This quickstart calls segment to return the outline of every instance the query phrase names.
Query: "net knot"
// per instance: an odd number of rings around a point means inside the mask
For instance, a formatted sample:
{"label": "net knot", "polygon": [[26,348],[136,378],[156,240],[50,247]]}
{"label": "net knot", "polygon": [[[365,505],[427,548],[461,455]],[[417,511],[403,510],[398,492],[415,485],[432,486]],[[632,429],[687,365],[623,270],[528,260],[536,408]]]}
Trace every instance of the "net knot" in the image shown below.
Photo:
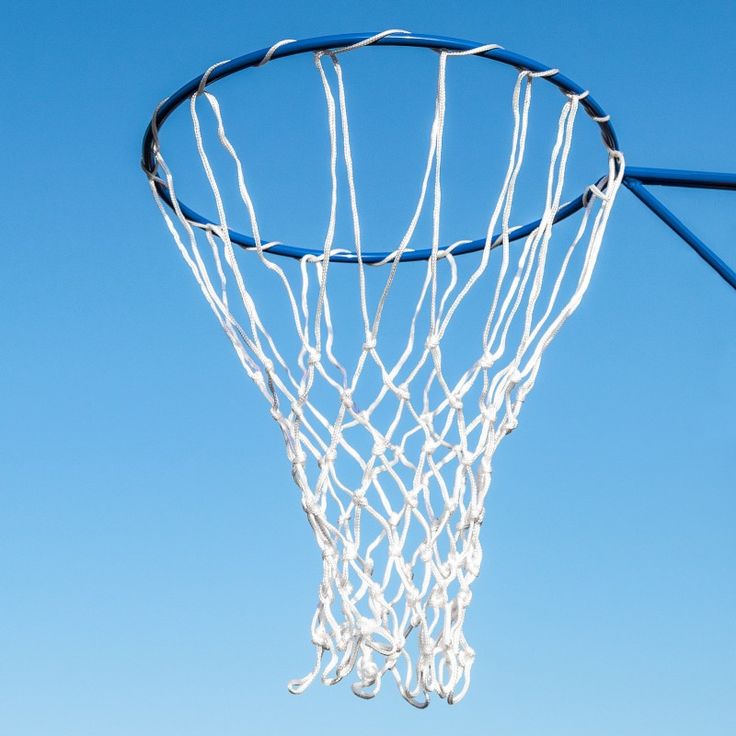
{"label": "net knot", "polygon": [[297,449],[293,451],[291,459],[292,465],[296,465],[301,466],[305,464],[307,460],[307,457],[303,450]]}
{"label": "net knot", "polygon": [[484,519],[485,513],[484,507],[476,508],[471,507],[468,510],[466,517],[468,524],[474,523],[475,524],[482,524]]}
{"label": "net knot", "polygon": [[497,416],[497,412],[495,407],[491,405],[485,405],[480,407],[480,411],[485,420],[491,423],[495,423]]}
{"label": "net knot", "polygon": [[416,588],[412,588],[411,590],[407,590],[406,595],[406,602],[408,607],[414,609],[420,607],[422,601],[421,596],[419,592]]}
{"label": "net knot", "polygon": [[346,387],[341,393],[341,401],[343,406],[347,409],[352,409],[354,404],[352,394],[352,390]]}
{"label": "net knot", "polygon": [[382,455],[387,451],[387,446],[386,442],[382,439],[375,440],[372,450],[372,454],[376,456]]}
{"label": "net knot", "polygon": [[[304,493],[301,501],[303,510],[309,515],[315,516],[321,513],[320,505],[316,498],[311,494]],[[327,559],[328,550],[323,550],[323,559]]]}
{"label": "net knot", "polygon": [[[432,591],[429,598],[429,605],[434,608],[439,608],[448,603],[448,596],[446,588],[439,586],[435,586]],[[430,649],[431,654],[432,649]]]}
{"label": "net knot", "polygon": [[489,369],[493,366],[494,362],[494,358],[490,352],[485,352],[481,357],[479,361],[479,366],[483,369]]}
{"label": "net knot", "polygon": [[371,350],[375,349],[377,342],[375,336],[371,335],[367,335],[364,343],[363,344],[363,350],[367,352],[371,351]]}
{"label": "net knot", "polygon": [[437,449],[440,445],[440,443],[432,438],[428,438],[425,440],[422,450],[428,455],[432,455]]}
{"label": "net knot", "polygon": [[369,595],[373,604],[377,604],[382,607],[384,601],[385,601],[381,587],[381,585],[377,582],[374,581],[369,584],[368,592],[369,590]]}
{"label": "net knot", "polygon": [[343,552],[343,559],[346,561],[353,561],[357,559],[358,555],[358,549],[356,543],[351,543],[345,545]]}
{"label": "net knot", "polygon": [[373,483],[382,470],[381,468],[373,465],[364,470],[364,480],[368,483]]}
{"label": "net knot", "polygon": [[419,417],[419,423],[427,430],[431,432],[433,428],[433,420],[434,416],[432,412],[423,412]]}
{"label": "net knot", "polygon": [[319,587],[318,595],[320,602],[324,605],[329,605],[334,597],[330,588],[328,584],[322,583]]}
{"label": "net knot", "polygon": [[515,416],[507,416],[504,423],[504,429],[506,433],[509,433],[516,429],[518,425],[518,421]]}
{"label": "net knot", "polygon": [[315,365],[320,363],[321,359],[321,353],[311,346],[307,348],[308,356],[308,361],[307,361],[309,365]]}
{"label": "net knot", "polygon": [[[370,686],[374,684],[379,674],[379,669],[376,663],[369,658],[369,656],[362,655],[358,661],[356,669],[361,680],[361,685],[366,686]],[[355,684],[352,689],[355,691]],[[374,632],[366,632],[370,634]]]}
{"label": "net knot", "polygon": [[458,607],[463,608],[467,608],[472,600],[472,591],[468,588],[461,588],[458,592],[456,598],[457,603]]}
{"label": "net knot", "polygon": [[313,632],[312,637],[312,641],[316,646],[320,647],[325,650],[329,650],[331,645],[330,644],[330,638],[324,630],[325,629],[321,629]]}
{"label": "net knot", "polygon": [[325,453],[319,460],[318,463],[320,467],[328,466],[334,463],[337,457],[337,451],[333,448],[329,448]]}
{"label": "net knot", "polygon": [[455,393],[450,393],[447,398],[448,399],[448,403],[452,408],[453,410],[458,411],[462,410],[463,406],[463,402],[461,397]]}
{"label": "net knot", "polygon": [[352,500],[354,506],[362,508],[366,506],[367,502],[365,496],[365,489],[361,489],[353,493]]}
{"label": "net knot", "polygon": [[392,542],[394,543],[389,544],[388,551],[389,549],[389,555],[393,557],[401,557],[402,553],[402,547],[401,543],[397,542]]}
{"label": "net knot", "polygon": [[423,543],[419,548],[419,556],[422,561],[426,563],[430,561],[433,556],[433,550],[431,545],[427,543]]}
{"label": "net knot", "polygon": [[415,509],[418,508],[418,492],[412,491],[406,495],[405,500],[405,505],[411,509]]}
{"label": "net knot", "polygon": [[457,454],[459,463],[468,468],[472,467],[474,460],[474,455],[469,451],[465,449],[460,449]]}
{"label": "net knot", "polygon": [[408,402],[410,399],[410,394],[409,387],[407,383],[403,383],[396,388],[395,392],[397,396],[401,401]]}
{"label": "net knot", "polygon": [[434,332],[429,335],[425,343],[425,348],[429,351],[431,351],[438,348],[440,344],[440,337],[438,333]]}
{"label": "net knot", "polygon": [[482,560],[482,553],[478,545],[475,551],[471,551],[466,557],[464,565],[469,574],[477,577],[480,573]]}

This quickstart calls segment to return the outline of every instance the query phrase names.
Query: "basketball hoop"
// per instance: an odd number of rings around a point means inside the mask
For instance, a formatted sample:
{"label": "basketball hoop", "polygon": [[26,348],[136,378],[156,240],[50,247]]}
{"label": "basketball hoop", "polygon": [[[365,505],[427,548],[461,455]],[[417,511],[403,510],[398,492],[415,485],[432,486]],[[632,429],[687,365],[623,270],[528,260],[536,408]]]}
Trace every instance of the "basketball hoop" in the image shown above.
{"label": "basketball hoop", "polygon": [[[493,45],[393,31],[280,42],[268,48],[215,65],[159,105],[144,138],[143,167],[168,230],[247,373],[262,394],[281,431],[293,478],[322,557],[323,572],[310,634],[316,655],[312,672],[288,685],[292,693],[301,693],[317,676],[330,685],[352,674],[355,695],[373,698],[389,673],[406,701],[425,708],[432,692],[452,704],[466,695],[475,654],[462,631],[482,557],[480,533],[496,448],[517,425],[523,403],[534,386],[546,349],[579,305],[589,285],[609,217],[626,172],[610,118],[588,92],[555,69]],[[326,234],[320,247],[269,240],[262,235],[243,163],[230,139],[213,85],[227,76],[298,54],[313,55],[329,122],[331,200]],[[341,55],[381,46],[421,48],[437,55],[437,77],[434,114],[418,199],[407,228],[388,248],[366,248],[363,243]],[[510,96],[511,145],[483,235],[441,243],[443,148],[448,64],[462,57],[478,57],[516,69]],[[512,221],[523,168],[534,91],[540,83],[558,88],[560,99],[538,214],[526,224]],[[163,153],[160,130],[170,114],[188,103],[197,153],[215,204],[216,217],[207,217],[178,199],[174,174]],[[566,176],[578,117],[588,117],[600,130],[608,171],[564,201]],[[391,334],[403,329],[399,356],[388,359],[383,348],[387,302],[397,279],[411,261],[424,263],[414,309],[402,325],[391,322]],[[237,232],[210,159],[214,145],[226,153],[240,201],[239,220],[249,222],[250,232]],[[356,311],[331,302],[332,284],[353,269],[331,268],[332,263],[351,263],[357,271]],[[270,277],[283,296],[287,312],[276,316],[259,305],[250,284],[262,275]],[[346,359],[337,355],[336,313],[362,335],[361,346]],[[337,201],[346,190],[352,218],[352,243],[336,245]],[[455,325],[471,311],[479,320],[477,334],[458,343]],[[215,118],[215,142],[205,140],[199,112],[204,105]],[[415,243],[425,205],[431,206],[430,242]],[[292,321],[290,345],[274,337],[273,321]],[[463,369],[451,376],[447,358],[465,356]],[[473,268],[458,268],[458,255],[474,254]],[[482,294],[483,316],[468,301]],[[280,256],[298,260],[298,268],[286,268]],[[337,174],[339,161],[344,172],[344,188]],[[372,304],[370,288],[381,281]]]}

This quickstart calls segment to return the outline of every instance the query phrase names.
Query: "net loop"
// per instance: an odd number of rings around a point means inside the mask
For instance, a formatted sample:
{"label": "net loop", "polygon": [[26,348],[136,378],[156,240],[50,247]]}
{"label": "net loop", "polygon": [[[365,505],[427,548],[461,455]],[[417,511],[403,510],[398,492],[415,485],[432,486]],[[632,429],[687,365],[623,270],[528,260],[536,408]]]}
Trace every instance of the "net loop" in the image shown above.
{"label": "net loop", "polygon": [[262,59],[256,66],[263,66],[269,62],[272,58],[275,52],[280,48],[286,45],[296,42],[296,39],[283,39],[273,44],[268,50],[267,50]]}

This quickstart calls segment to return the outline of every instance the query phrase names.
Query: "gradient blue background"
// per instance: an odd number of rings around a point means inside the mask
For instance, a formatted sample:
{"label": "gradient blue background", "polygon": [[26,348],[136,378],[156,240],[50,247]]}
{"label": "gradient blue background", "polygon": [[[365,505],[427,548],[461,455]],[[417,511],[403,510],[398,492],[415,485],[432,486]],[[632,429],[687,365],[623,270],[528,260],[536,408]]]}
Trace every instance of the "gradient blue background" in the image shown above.
{"label": "gradient blue background", "polygon": [[[319,569],[312,536],[292,490],[277,431],[172,247],[138,167],[140,138],[155,102],[211,63],[285,38],[399,27],[496,42],[559,67],[592,90],[612,114],[629,164],[734,171],[736,6],[727,2],[392,2],[135,2],[29,2],[4,8],[0,47],[6,79],[1,123],[2,241],[0,287],[0,733],[4,736],[107,736],[271,734],[482,733],[516,736],[731,735],[736,731],[736,493],[734,487],[736,391],[736,295],[627,192],[620,195],[594,281],[584,304],[550,351],[517,433],[499,452],[484,537],[487,554],[467,627],[478,656],[471,693],[457,708],[436,700],[424,713],[408,707],[390,687],[370,704],[353,697],[347,688],[314,686],[299,699],[287,694],[285,682],[312,666],[307,634]],[[733,262],[736,201],[731,193],[661,192],[689,224]]]}

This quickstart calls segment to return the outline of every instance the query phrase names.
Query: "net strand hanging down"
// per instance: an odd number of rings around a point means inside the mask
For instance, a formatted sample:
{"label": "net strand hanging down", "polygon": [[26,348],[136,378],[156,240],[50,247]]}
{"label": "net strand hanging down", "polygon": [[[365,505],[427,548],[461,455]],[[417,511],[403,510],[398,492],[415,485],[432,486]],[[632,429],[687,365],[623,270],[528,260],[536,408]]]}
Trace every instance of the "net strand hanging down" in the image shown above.
{"label": "net strand hanging down", "polygon": [[[431,692],[454,703],[466,695],[475,654],[462,632],[473,582],[479,573],[482,554],[479,536],[491,475],[492,458],[501,440],[516,427],[521,406],[535,382],[544,351],[579,304],[588,286],[624,169],[622,153],[608,148],[608,180],[589,186],[579,225],[566,247],[556,274],[546,273],[556,214],[559,210],[576,117],[583,95],[564,94],[548,170],[541,223],[518,246],[510,247],[512,204],[525,157],[534,78],[556,73],[519,70],[512,94],[513,131],[511,149],[500,192],[488,220],[485,245],[474,269],[461,280],[454,250],[467,240],[440,246],[441,174],[446,106],[446,70],[449,57],[477,54],[497,47],[490,45],[463,52],[439,51],[434,115],[418,200],[403,237],[376,270],[387,275],[374,308],[369,305],[341,55],[395,31],[387,31],[357,45],[313,54],[328,115],[331,193],[329,219],[321,255],[305,255],[292,274],[268,251],[275,243],[263,242],[244,168],[226,132],[218,99],[205,87],[215,64],[204,76],[189,105],[196,147],[217,210],[217,223],[205,226],[188,220],[177,200],[174,178],[164,158],[154,124],[156,172],[148,175],[151,189],[171,235],[246,372],[264,396],[283,437],[294,480],[321,554],[323,571],[310,633],[317,657],[309,675],[288,684],[292,693],[302,693],[319,674],[325,684],[335,684],[352,672],[354,694],[373,698],[389,672],[405,700],[418,707],[427,706]],[[353,328],[363,327],[364,339],[352,371],[336,357],[332,308],[329,297],[330,257],[342,251],[335,247],[340,164],[344,170],[352,220],[359,306]],[[431,203],[431,252],[403,349],[395,362],[386,361],[380,351],[382,318],[403,254],[408,252],[427,200]],[[217,125],[217,140],[233,165],[236,185],[256,245],[253,249],[236,248],[230,240],[229,219],[200,125],[200,106],[206,101]],[[442,342],[471,290],[482,285],[488,309],[476,343],[463,345],[469,357],[463,374],[449,380],[443,365]],[[248,285],[262,267],[283,287],[297,344],[295,360],[275,343]],[[369,368],[381,377],[372,401],[357,404],[355,397]],[[171,194],[173,217],[156,188],[157,176]],[[391,406],[390,420],[381,428],[373,416]],[[568,273],[571,263],[579,261],[579,271]],[[511,335],[521,337],[512,348]],[[333,402],[323,399],[328,388]]]}

